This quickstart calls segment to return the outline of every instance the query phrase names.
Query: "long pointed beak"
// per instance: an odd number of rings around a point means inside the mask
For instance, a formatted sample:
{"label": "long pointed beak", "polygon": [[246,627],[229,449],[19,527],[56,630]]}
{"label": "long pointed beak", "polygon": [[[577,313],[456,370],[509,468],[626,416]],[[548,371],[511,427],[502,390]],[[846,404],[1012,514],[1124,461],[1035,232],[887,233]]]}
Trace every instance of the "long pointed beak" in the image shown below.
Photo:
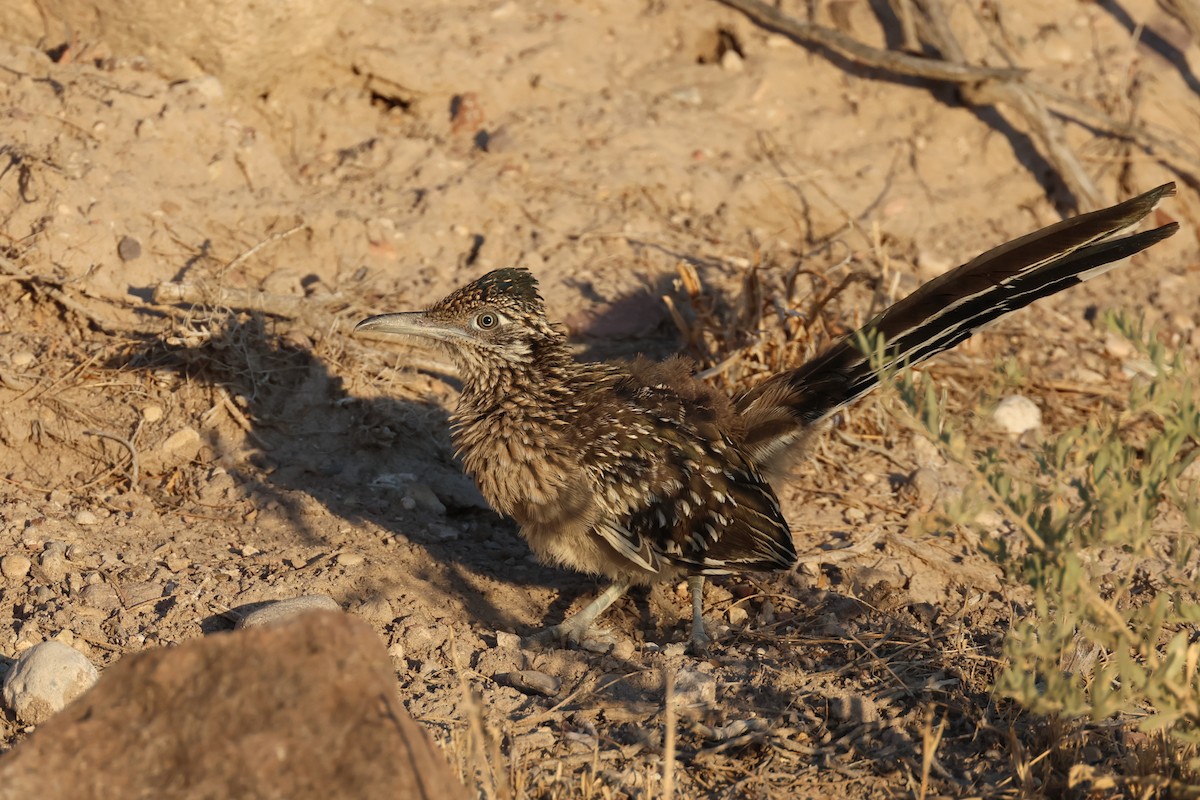
{"label": "long pointed beak", "polygon": [[450,342],[466,337],[459,328],[429,319],[425,312],[404,312],[373,316],[358,322],[354,329],[355,332],[368,331],[386,334],[405,335]]}

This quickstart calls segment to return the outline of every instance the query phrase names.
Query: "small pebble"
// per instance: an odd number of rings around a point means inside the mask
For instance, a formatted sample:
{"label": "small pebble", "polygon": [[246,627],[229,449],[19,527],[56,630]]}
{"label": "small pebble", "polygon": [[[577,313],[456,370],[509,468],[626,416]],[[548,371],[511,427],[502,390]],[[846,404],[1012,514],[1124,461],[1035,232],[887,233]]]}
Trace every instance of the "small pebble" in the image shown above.
{"label": "small pebble", "polygon": [[498,648],[507,649],[520,649],[521,645],[521,640],[520,636],[509,632],[501,631],[496,631],[495,635]]}
{"label": "small pebble", "polygon": [[1105,336],[1104,345],[1105,351],[1115,359],[1122,360],[1133,357],[1136,353],[1136,349],[1132,343],[1126,338],[1115,333],[1110,333]]}
{"label": "small pebble", "polygon": [[633,642],[628,639],[622,639],[613,646],[611,654],[614,658],[627,661],[633,658],[635,654],[635,647]]}
{"label": "small pebble", "polygon": [[234,626],[238,629],[278,624],[301,614],[316,610],[333,611],[341,611],[341,607],[333,598],[323,595],[310,595],[274,602],[251,611]]}
{"label": "small pebble", "polygon": [[142,410],[142,414],[143,420],[147,423],[153,423],[157,422],[163,418],[164,412],[162,406],[155,404],[147,404]]}
{"label": "small pebble", "polygon": [[176,573],[181,572],[191,565],[191,561],[187,557],[175,554],[170,554],[165,559],[165,563],[167,567],[171,572]]}
{"label": "small pebble", "polygon": [[1124,375],[1131,379],[1137,378],[1146,379],[1152,379],[1158,376],[1159,372],[1158,368],[1149,359],[1134,358],[1124,361],[1121,368]]}
{"label": "small pebble", "polygon": [[201,444],[201,437],[198,431],[189,426],[181,429],[173,434],[164,441],[160,448],[162,455],[173,463],[179,463],[191,461],[198,454]]}
{"label": "small pebble", "polygon": [[407,487],[405,496],[411,498],[418,508],[440,516],[446,514],[446,507],[427,484],[416,482]]}
{"label": "small pebble", "polygon": [[1037,429],[1042,425],[1041,412],[1037,405],[1027,398],[1019,395],[1010,395],[1001,399],[992,414],[993,420],[1001,430],[1011,434],[1018,435]]}
{"label": "small pebble", "polygon": [[337,562],[339,566],[346,567],[355,567],[360,565],[364,562],[365,558],[362,554],[355,552],[342,552],[337,557]]}
{"label": "small pebble", "polygon": [[18,368],[24,368],[29,366],[35,361],[35,355],[31,352],[27,350],[18,350],[10,355],[9,360],[12,366]]}
{"label": "small pebble", "polygon": [[742,605],[734,605],[729,607],[726,613],[726,617],[731,625],[738,626],[744,625],[748,619],[748,613]]}
{"label": "small pebble", "polygon": [[41,574],[45,582],[53,584],[62,582],[66,578],[68,570],[68,562],[62,549],[55,547],[46,550],[41,556],[39,565]]}
{"label": "small pebble", "polygon": [[13,553],[3,557],[0,561],[0,573],[6,578],[10,580],[20,580],[26,577],[31,569],[32,563],[30,559],[23,554]]}
{"label": "small pebble", "polygon": [[110,584],[102,583],[93,583],[85,586],[80,593],[80,598],[83,604],[91,608],[103,611],[115,611],[120,605],[120,601],[114,588]]}
{"label": "small pebble", "polygon": [[717,679],[712,675],[690,666],[683,666],[676,672],[674,684],[674,695],[676,702],[680,707],[698,710],[707,708],[715,704],[716,698]]}
{"label": "small pebble", "polygon": [[909,484],[915,492],[920,503],[923,507],[929,507],[935,502],[942,489],[941,483],[937,471],[927,468],[919,468],[909,477]]}
{"label": "small pebble", "polygon": [[4,702],[24,724],[40,724],[92,686],[98,678],[98,672],[85,656],[67,645],[57,641],[47,641],[34,646],[23,653],[11,667],[5,678],[2,692]]}
{"label": "small pebble", "polygon": [[519,671],[495,674],[494,679],[503,685],[509,686],[527,694],[536,694],[546,696],[555,696],[561,688],[561,680],[555,677],[536,670],[521,670]]}
{"label": "small pebble", "polygon": [[435,541],[442,542],[457,540],[461,537],[461,532],[456,528],[446,524],[434,523],[428,526],[427,530],[430,535]]}
{"label": "small pebble", "polygon": [[136,239],[130,236],[123,236],[118,243],[117,250],[118,255],[122,261],[130,261],[138,258],[141,254],[142,250],[140,242]]}
{"label": "small pebble", "polygon": [[82,526],[89,526],[98,524],[99,520],[95,513],[89,510],[85,509],[78,512],[73,521]]}

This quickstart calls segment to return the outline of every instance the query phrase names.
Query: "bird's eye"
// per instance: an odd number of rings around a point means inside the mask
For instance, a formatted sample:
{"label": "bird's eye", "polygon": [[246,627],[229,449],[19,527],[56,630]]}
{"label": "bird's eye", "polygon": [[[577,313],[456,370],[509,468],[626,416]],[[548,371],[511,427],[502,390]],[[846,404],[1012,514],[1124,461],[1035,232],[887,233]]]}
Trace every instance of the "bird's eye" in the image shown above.
{"label": "bird's eye", "polygon": [[489,312],[480,313],[476,318],[476,325],[483,330],[494,328],[500,320],[496,314]]}

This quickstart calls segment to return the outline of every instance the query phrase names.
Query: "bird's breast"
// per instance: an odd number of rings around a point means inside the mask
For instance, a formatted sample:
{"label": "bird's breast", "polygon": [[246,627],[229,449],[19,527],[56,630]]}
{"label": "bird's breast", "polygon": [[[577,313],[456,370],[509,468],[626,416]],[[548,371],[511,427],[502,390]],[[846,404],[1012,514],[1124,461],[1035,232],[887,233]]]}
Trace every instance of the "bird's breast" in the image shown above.
{"label": "bird's breast", "polygon": [[453,419],[452,437],[466,472],[475,480],[481,492],[494,509],[524,524],[531,508],[561,503],[565,492],[578,468],[569,455],[570,449],[569,436],[563,425],[501,408],[484,412],[460,411]]}

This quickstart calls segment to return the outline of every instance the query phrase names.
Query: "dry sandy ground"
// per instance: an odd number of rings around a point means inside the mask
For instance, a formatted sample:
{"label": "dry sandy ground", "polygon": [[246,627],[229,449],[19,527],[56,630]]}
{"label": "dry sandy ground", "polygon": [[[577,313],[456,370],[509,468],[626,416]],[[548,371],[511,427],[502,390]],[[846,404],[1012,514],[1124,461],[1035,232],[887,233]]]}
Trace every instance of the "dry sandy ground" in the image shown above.
{"label": "dry sandy ground", "polygon": [[[893,296],[995,244],[1069,214],[1074,200],[1017,117],[964,106],[953,88],[870,69],[799,45],[714,2],[378,2],[292,7],[288,24],[243,18],[230,28],[180,12],[157,20],[130,2],[103,16],[67,3],[68,22],[20,1],[0,13],[0,553],[26,554],[34,569],[0,584],[0,653],[10,658],[47,637],[71,643],[102,667],[128,653],[231,628],[241,607],[260,601],[323,593],[369,621],[390,646],[402,699],[482,792],[555,797],[657,796],[663,737],[663,674],[712,702],[680,721],[676,781],[683,797],[885,797],[917,792],[930,711],[949,721],[928,780],[933,795],[1053,794],[1091,734],[1023,778],[1018,767],[1041,752],[1047,732],[988,693],[1012,599],[997,570],[965,532],[919,533],[922,518],[963,479],[879,403],[866,403],[842,424],[854,441],[832,436],[779,494],[807,563],[792,574],[717,581],[705,606],[721,644],[707,661],[683,656],[685,601],[675,586],[630,598],[606,616],[619,641],[612,653],[511,647],[511,637],[560,618],[595,592],[595,581],[535,564],[511,522],[495,517],[456,466],[445,425],[456,383],[429,353],[349,335],[354,322],[371,313],[420,307],[486,270],[519,263],[537,274],[552,314],[566,321],[586,357],[678,351],[719,359],[720,336],[684,343],[662,297],[687,310],[677,278],[680,263],[693,264],[718,311],[737,306],[748,269],[758,266],[772,320],[782,278],[801,264],[819,289],[857,270],[872,278],[837,296],[823,317],[852,325]],[[1002,48],[1039,83],[1175,143],[1182,153],[1150,152],[1068,119],[1065,135],[1107,203],[1173,179],[1182,191],[1165,211],[1184,231],[1128,268],[1032,308],[930,370],[961,410],[1007,392],[995,363],[1018,363],[1050,433],[1124,394],[1123,349],[1094,320],[1097,309],[1144,314],[1170,346],[1194,350],[1198,341],[1196,209],[1197,52],[1185,29],[1152,2],[1012,3],[953,4],[950,19],[973,59],[1003,66]],[[883,3],[815,2],[813,19],[880,47],[899,35]],[[528,695],[494,678],[524,668],[561,680],[557,696]],[[967,424],[979,445],[1021,450],[977,420]],[[1120,774],[1122,750],[1105,736],[1099,762]],[[42,570],[43,552],[65,548],[66,567]],[[10,719],[4,741],[22,736]]]}

